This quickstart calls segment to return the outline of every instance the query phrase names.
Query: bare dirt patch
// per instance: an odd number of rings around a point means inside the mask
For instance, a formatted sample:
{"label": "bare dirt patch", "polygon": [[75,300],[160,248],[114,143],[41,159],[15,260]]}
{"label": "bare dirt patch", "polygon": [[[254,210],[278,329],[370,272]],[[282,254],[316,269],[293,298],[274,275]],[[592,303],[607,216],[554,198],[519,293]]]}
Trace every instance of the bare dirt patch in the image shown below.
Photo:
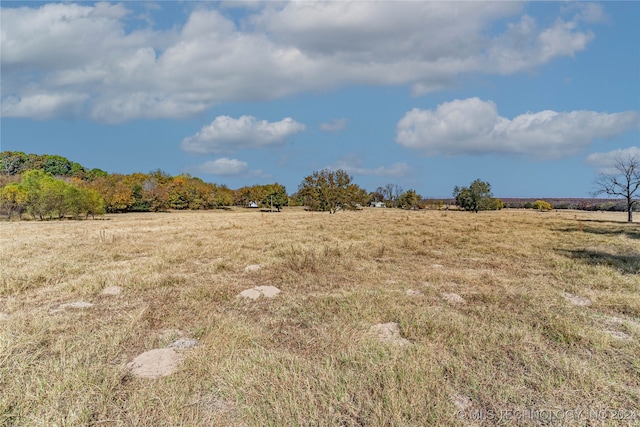
{"label": "bare dirt patch", "polygon": [[633,339],[632,338],[628,333],[617,330],[610,330],[608,329],[604,331],[614,338],[619,340],[626,341],[630,341]]}
{"label": "bare dirt patch", "polygon": [[451,400],[454,405],[458,411],[464,411],[469,409],[473,406],[473,402],[472,401],[468,396],[461,394],[454,394],[451,398]]}
{"label": "bare dirt patch", "polygon": [[381,342],[386,344],[390,344],[402,347],[407,346],[411,344],[411,342],[405,338],[403,338],[401,334],[401,330],[399,324],[393,322],[388,323],[374,325],[369,329],[369,333],[376,337]]}
{"label": "bare dirt patch", "polygon": [[196,407],[198,412],[202,415],[202,421],[208,425],[231,425],[241,427],[247,426],[246,424],[241,422],[234,416],[237,409],[235,404],[220,397],[214,395],[210,393],[193,396],[190,400],[187,406],[190,407]]}
{"label": "bare dirt patch", "polygon": [[172,348],[163,348],[161,349],[154,349],[143,353],[139,355],[126,365],[133,375],[140,378],[153,379],[159,378],[170,375],[177,371],[180,362],[182,358],[181,354]]}
{"label": "bare dirt patch", "polygon": [[237,297],[256,300],[262,296],[266,298],[273,298],[282,292],[277,287],[271,286],[256,286],[256,287],[242,291]]}
{"label": "bare dirt patch", "polygon": [[614,338],[619,340],[626,341],[630,341],[634,339],[630,334],[623,330],[626,325],[630,325],[632,329],[640,329],[640,323],[635,321],[615,316],[608,316],[604,318],[605,332]]}
{"label": "bare dirt patch", "polygon": [[109,286],[103,289],[101,293],[102,295],[111,296],[116,296],[121,294],[122,292],[122,287],[113,285],[115,286]]}
{"label": "bare dirt patch", "polygon": [[563,292],[562,295],[564,299],[572,305],[584,307],[589,306],[592,304],[591,300],[585,297],[581,297],[581,296],[565,292]]}
{"label": "bare dirt patch", "polygon": [[456,304],[466,304],[466,300],[462,297],[459,295],[455,293],[442,293],[442,298],[449,302],[449,303]]}
{"label": "bare dirt patch", "polygon": [[251,273],[259,271],[263,268],[263,266],[259,264],[254,264],[250,265],[247,265],[244,270],[246,274],[247,273]]}
{"label": "bare dirt patch", "polygon": [[72,302],[60,304],[55,308],[49,311],[51,313],[55,313],[63,311],[68,309],[73,310],[79,310],[91,308],[95,305],[89,302],[83,301],[75,301],[77,302]]}

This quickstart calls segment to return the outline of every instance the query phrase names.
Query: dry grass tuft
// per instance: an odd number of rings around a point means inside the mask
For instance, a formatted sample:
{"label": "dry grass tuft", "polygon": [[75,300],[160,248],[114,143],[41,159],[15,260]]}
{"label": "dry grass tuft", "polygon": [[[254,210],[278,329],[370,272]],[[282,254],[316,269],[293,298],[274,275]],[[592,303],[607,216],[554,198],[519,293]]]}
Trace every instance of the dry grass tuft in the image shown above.
{"label": "dry grass tuft", "polygon": [[[637,406],[640,396],[640,227],[625,223],[623,214],[509,211],[480,213],[382,210],[369,209],[332,215],[286,210],[266,217],[243,210],[107,216],[105,221],[0,223],[0,425],[199,425],[203,426],[302,425],[506,425],[515,423],[486,418],[489,413],[539,414],[544,410],[635,410],[635,418],[623,425],[640,422]],[[136,378],[126,367],[137,355],[187,340],[199,343],[182,352],[174,373],[157,379]],[[250,301],[235,297],[246,289],[266,290],[281,289],[276,298],[261,297]],[[516,425],[540,425],[560,422],[533,416],[521,418]],[[616,423],[592,417],[575,420],[577,425]],[[387,325],[386,330],[372,330],[372,325]],[[67,304],[86,302],[81,309]]]}

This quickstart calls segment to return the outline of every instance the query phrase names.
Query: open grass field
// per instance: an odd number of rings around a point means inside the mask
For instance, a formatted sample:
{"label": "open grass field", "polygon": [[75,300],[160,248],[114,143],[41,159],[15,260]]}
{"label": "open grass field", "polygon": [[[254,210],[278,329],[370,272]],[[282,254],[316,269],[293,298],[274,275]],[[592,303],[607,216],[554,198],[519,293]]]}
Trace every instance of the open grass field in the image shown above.
{"label": "open grass field", "polygon": [[[103,220],[0,222],[0,425],[19,426],[291,426],[640,425],[640,223],[625,224],[625,213],[503,211],[480,213],[370,209],[333,215],[292,210],[271,214],[245,210],[108,215]],[[179,337],[197,339],[198,345],[181,352],[176,372],[157,379],[137,378],[126,365],[147,350],[164,348]],[[239,292],[258,286],[275,286],[282,292],[273,298],[238,299]],[[399,326],[380,336],[373,325],[391,323]],[[105,296],[103,289],[118,286],[122,293]],[[75,302],[92,303],[83,309],[62,305]]]}

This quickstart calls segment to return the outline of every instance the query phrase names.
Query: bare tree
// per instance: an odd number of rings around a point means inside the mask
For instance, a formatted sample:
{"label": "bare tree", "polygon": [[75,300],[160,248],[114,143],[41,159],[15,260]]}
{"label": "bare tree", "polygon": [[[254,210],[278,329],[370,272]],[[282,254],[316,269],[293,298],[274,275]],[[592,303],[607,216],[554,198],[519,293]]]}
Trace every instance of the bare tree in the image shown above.
{"label": "bare tree", "polygon": [[596,181],[596,190],[593,195],[606,194],[610,196],[620,196],[624,198],[626,202],[626,208],[628,215],[628,222],[632,222],[634,206],[639,202],[640,176],[640,157],[636,155],[627,155],[616,159],[615,163],[612,168],[612,173],[604,174],[600,174]]}
{"label": "bare tree", "polygon": [[404,189],[400,186],[396,184],[394,185],[393,194],[393,199],[395,207],[399,206],[401,196],[404,194]]}
{"label": "bare tree", "polygon": [[397,207],[399,199],[404,192],[403,188],[396,184],[392,184],[390,183],[385,185],[385,187],[378,187],[377,191],[383,195],[384,200],[388,207]]}
{"label": "bare tree", "polygon": [[394,197],[393,198],[394,192],[394,185],[390,183],[385,186],[382,194],[383,194],[385,198],[385,203],[390,207],[394,206],[393,205]]}

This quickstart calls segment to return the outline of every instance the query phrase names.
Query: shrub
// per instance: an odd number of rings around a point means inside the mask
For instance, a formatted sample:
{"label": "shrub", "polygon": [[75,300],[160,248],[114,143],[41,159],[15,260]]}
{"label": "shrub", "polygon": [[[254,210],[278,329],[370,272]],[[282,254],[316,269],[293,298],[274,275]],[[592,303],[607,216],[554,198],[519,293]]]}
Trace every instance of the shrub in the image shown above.
{"label": "shrub", "polygon": [[539,210],[542,211],[546,211],[554,209],[552,208],[554,207],[550,203],[543,200],[537,200],[532,204],[531,208]]}

